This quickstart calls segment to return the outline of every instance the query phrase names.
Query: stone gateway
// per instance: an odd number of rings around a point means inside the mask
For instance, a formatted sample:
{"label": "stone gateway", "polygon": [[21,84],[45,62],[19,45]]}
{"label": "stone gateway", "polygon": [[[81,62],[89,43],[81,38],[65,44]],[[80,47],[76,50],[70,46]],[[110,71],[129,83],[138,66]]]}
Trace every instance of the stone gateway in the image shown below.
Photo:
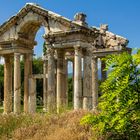
{"label": "stone gateway", "polygon": [[[21,98],[21,80],[20,59],[22,55],[24,58],[24,113],[35,113],[36,109],[36,79],[43,78],[43,92],[44,110],[48,112],[59,112],[61,108],[67,106],[68,102],[68,98],[67,87],[68,86],[67,79],[68,73],[67,64],[68,60],[72,61],[73,65],[73,78],[74,84],[73,103],[74,109],[79,109],[81,108],[91,110],[95,110],[97,106],[98,102],[98,60],[110,54],[120,53],[126,51],[131,52],[131,49],[127,47],[128,40],[118,35],[112,33],[108,31],[108,25],[101,25],[100,28],[93,27],[89,27],[86,21],[86,15],[82,13],[78,13],[74,16],[74,20],[72,21],[62,16],[42,8],[35,4],[27,3],[20,11],[17,15],[13,16],[6,22],[0,26],[0,55],[4,58],[5,62],[4,67],[4,113],[8,113],[13,112],[17,114],[21,112],[20,108]],[[46,52],[43,58],[44,62],[43,68],[44,73],[35,75],[32,72],[32,67],[33,51],[34,47],[37,43],[35,39],[36,34],[40,27],[43,26],[45,30],[43,37],[45,41]],[[102,70],[105,68],[105,62],[101,60],[101,65],[102,81],[106,80],[106,72]],[[12,75],[12,70],[14,70],[14,75]],[[14,64],[14,68],[12,68],[12,64]],[[13,95],[14,101],[12,98]]]}

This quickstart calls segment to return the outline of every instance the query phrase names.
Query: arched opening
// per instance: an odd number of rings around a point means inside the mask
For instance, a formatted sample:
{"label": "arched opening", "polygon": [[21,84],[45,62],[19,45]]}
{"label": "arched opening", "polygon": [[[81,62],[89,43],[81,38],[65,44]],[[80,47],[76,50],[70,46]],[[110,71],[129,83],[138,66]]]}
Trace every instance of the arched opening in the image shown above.
{"label": "arched opening", "polygon": [[[43,53],[45,41],[42,36],[45,34],[45,31],[43,26],[42,25],[43,23],[36,21],[30,21],[26,23],[25,23],[21,28],[19,32],[19,37],[23,38],[29,41],[35,43],[36,41],[36,45],[30,46],[27,47],[33,49],[32,60],[32,66],[28,69],[32,69],[28,71],[30,71],[30,75],[36,75],[43,74]],[[36,92],[35,95],[36,96],[35,98],[37,107],[37,111],[41,111],[39,110],[43,108],[43,78],[38,77],[36,78],[33,77],[34,80],[35,78],[35,85],[36,83],[35,89],[36,87],[35,92]],[[24,72],[24,79],[22,81],[22,86],[24,87],[22,91],[22,95],[25,96],[25,84],[26,84],[25,80],[27,81],[27,79],[25,79],[25,71]],[[24,60],[24,68],[26,67],[25,58]],[[26,97],[22,97],[24,98]],[[24,100],[26,99],[22,99]],[[30,96],[29,97],[30,99]],[[24,103],[25,105],[25,102]]]}
{"label": "arched opening", "polygon": [[[37,40],[37,44],[34,48],[33,64],[33,74],[43,74],[43,53],[45,42],[42,36],[45,34],[44,27],[40,27],[36,34],[35,39],[36,42]],[[39,78],[41,79],[36,79],[36,99],[37,111],[41,111],[43,107],[43,97],[44,99],[43,94],[43,78]]]}

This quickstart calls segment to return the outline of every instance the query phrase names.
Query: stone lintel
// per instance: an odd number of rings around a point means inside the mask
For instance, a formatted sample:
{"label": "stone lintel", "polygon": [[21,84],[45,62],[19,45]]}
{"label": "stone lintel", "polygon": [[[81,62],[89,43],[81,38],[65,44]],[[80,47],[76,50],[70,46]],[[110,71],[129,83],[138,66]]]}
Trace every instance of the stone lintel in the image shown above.
{"label": "stone lintel", "polygon": [[75,41],[71,40],[72,41],[59,42],[51,44],[53,45],[48,45],[48,47],[52,48],[52,47],[56,49],[61,49],[74,50],[74,46],[80,46],[82,48],[93,48],[93,45],[84,41],[78,40]]}
{"label": "stone lintel", "polygon": [[[27,45],[25,46],[34,46],[38,44],[36,43],[38,42],[29,40],[22,38],[20,38],[16,39],[12,38],[10,39],[6,41],[7,40],[0,41],[0,47],[3,48],[8,45],[11,45],[12,46],[16,44],[17,45],[21,46],[22,45],[23,46]],[[20,44],[21,45],[19,45],[19,44]]]}
{"label": "stone lintel", "polygon": [[117,54],[125,52],[131,53],[132,48],[131,50],[131,48],[128,48],[120,50],[118,49],[119,50],[113,48],[109,49],[102,49],[98,50],[100,49],[96,50],[95,50],[88,54],[92,56],[93,55],[97,57],[105,57],[107,55]]}
{"label": "stone lintel", "polygon": [[4,55],[8,54],[19,53],[24,54],[29,53],[33,53],[33,50],[29,49],[21,48],[16,48],[18,47],[15,48],[11,47],[13,48],[8,48],[0,49],[0,55]]}
{"label": "stone lintel", "polygon": [[81,34],[82,35],[86,35],[87,37],[87,35],[91,37],[98,37],[96,36],[100,34],[99,33],[94,31],[95,30],[92,30],[88,28],[81,28],[79,29],[74,29],[66,31],[59,31],[48,34],[46,34],[45,33],[44,38],[47,39],[51,37],[65,37],[67,34],[67,36],[72,35],[77,35]]}
{"label": "stone lintel", "polygon": [[78,41],[87,42],[93,44],[93,43],[98,36],[99,35],[93,32],[83,31],[80,30],[80,31],[75,30],[77,31],[73,31],[73,30],[71,31],[59,32],[45,35],[43,36],[47,43],[48,41],[48,44],[56,44],[62,42],[60,43],[70,42],[74,42]]}

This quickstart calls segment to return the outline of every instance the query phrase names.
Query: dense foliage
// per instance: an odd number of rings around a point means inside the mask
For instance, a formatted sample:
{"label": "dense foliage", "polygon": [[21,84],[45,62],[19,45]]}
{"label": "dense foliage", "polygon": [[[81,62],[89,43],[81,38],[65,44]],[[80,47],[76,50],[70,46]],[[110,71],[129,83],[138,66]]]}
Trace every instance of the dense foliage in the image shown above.
{"label": "dense foliage", "polygon": [[110,139],[115,139],[136,140],[140,139],[140,66],[140,51],[139,51],[135,54],[131,55],[127,53],[116,55],[107,56],[105,59],[106,63],[106,68],[105,70],[109,71],[107,80],[101,84],[101,90],[103,94],[100,98],[99,101],[98,109],[99,111],[94,114],[90,114],[84,117],[81,121],[82,124],[89,124],[93,126],[94,133],[97,135],[97,138]]}

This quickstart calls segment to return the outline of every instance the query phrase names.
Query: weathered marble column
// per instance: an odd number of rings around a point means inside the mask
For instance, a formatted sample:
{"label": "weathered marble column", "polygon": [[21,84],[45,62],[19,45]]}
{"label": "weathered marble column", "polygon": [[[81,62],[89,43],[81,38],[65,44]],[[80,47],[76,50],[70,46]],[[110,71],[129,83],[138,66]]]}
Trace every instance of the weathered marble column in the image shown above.
{"label": "weathered marble column", "polygon": [[55,81],[56,83],[55,78],[55,63],[54,54],[54,50],[50,48],[47,49],[48,57],[48,91],[47,106],[47,110],[49,113],[54,112],[56,112],[56,101],[55,96],[56,98],[55,87]]}
{"label": "weathered marble column", "polygon": [[14,56],[14,113],[19,114],[21,111],[21,76],[20,61],[20,53],[15,53]]}
{"label": "weathered marble column", "polygon": [[104,82],[106,80],[107,76],[107,72],[103,70],[106,68],[106,64],[104,60],[101,60],[101,81]]}
{"label": "weathered marble column", "polygon": [[29,78],[29,113],[32,113],[30,114],[35,113],[36,113],[36,79],[32,78]]}
{"label": "weathered marble column", "polygon": [[29,75],[33,74],[32,73],[32,54],[25,54],[24,57],[24,112],[27,113],[28,113],[29,109],[28,108],[29,104],[28,106],[29,100]]}
{"label": "weathered marble column", "polygon": [[[46,113],[47,109],[47,78],[43,78],[43,103],[44,107],[43,109]],[[48,64],[47,60],[44,60],[43,67],[43,74],[47,75],[46,74],[48,73]]]}
{"label": "weathered marble column", "polygon": [[91,57],[89,56],[84,56],[84,68],[83,83],[83,98],[84,96],[83,101],[83,109],[87,109],[88,110],[92,109],[92,81],[91,66]]}
{"label": "weathered marble column", "polygon": [[57,111],[59,114],[61,108],[62,109],[66,104],[65,100],[66,98],[66,94],[65,85],[66,87],[65,83],[65,80],[64,75],[65,77],[64,72],[65,72],[64,70],[65,66],[64,62],[65,64],[64,51],[62,50],[57,50]]}
{"label": "weathered marble column", "polygon": [[64,86],[64,89],[65,93],[64,91],[65,95],[64,98],[65,96],[64,102],[67,108],[68,106],[68,61],[69,60],[65,59],[64,64],[64,82],[65,80],[64,84],[63,88]]}
{"label": "weathered marble column", "polygon": [[74,65],[75,67],[74,62],[74,57],[72,61],[73,72],[72,79],[73,89],[73,94],[72,92],[73,95],[72,104],[74,107],[74,74],[75,76],[74,72],[74,68],[75,70]]}
{"label": "weathered marble column", "polygon": [[4,68],[4,114],[7,114],[12,112],[12,57],[10,56],[4,56],[5,61]]}
{"label": "weathered marble column", "polygon": [[94,57],[93,56],[91,64],[92,66],[92,98],[93,110],[96,110],[97,109],[98,101],[98,68],[97,59],[98,58]]}
{"label": "weathered marble column", "polygon": [[81,48],[77,47],[75,47],[74,63],[74,109],[78,109],[81,108],[82,104],[82,99],[81,101],[82,95],[82,77],[81,62]]}

